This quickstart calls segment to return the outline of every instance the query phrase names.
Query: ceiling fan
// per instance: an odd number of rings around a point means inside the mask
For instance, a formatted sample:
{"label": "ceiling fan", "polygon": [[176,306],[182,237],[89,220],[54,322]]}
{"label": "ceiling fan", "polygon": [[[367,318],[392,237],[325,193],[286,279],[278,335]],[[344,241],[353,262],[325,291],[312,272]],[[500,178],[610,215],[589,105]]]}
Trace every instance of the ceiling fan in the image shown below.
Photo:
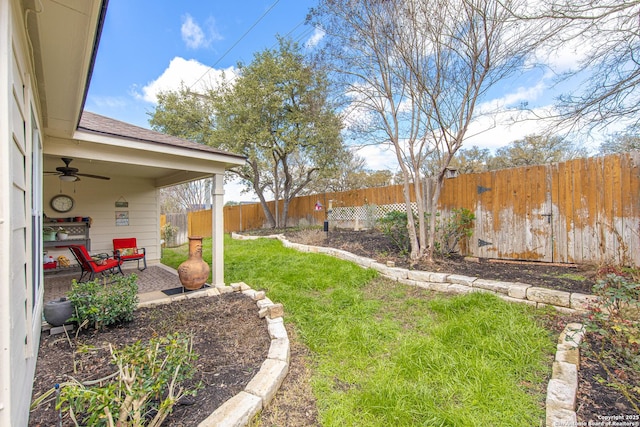
{"label": "ceiling fan", "polygon": [[89,174],[79,173],[79,169],[69,166],[73,158],[62,157],[61,160],[66,164],[63,166],[57,167],[55,172],[53,171],[46,171],[43,173],[50,175],[54,175],[58,176],[60,180],[65,181],[71,182],[80,181],[80,176],[84,177],[107,180],[111,178],[104,176]]}

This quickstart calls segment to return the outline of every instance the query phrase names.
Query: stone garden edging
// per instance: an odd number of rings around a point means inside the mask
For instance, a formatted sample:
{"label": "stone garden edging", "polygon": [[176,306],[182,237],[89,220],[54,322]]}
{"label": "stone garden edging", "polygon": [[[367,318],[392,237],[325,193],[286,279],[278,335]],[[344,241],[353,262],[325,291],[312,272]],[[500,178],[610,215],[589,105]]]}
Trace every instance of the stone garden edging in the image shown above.
{"label": "stone garden edging", "polygon": [[230,398],[200,423],[197,427],[245,427],[265,407],[269,404],[280,387],[288,372],[290,357],[290,349],[288,335],[284,325],[283,318],[284,313],[282,304],[275,304],[266,296],[264,291],[254,291],[246,283],[233,283],[229,286],[217,286],[201,291],[182,294],[140,303],[138,307],[149,307],[167,304],[177,301],[218,295],[231,292],[241,292],[254,300],[257,306],[259,316],[266,319],[271,343],[267,357],[257,374],[252,378],[243,391]]}
{"label": "stone garden edging", "polygon": [[[364,268],[371,268],[377,271],[384,277],[408,285],[444,293],[461,294],[472,292],[490,292],[507,301],[526,304],[537,307],[552,306],[560,312],[571,314],[587,311],[588,307],[597,301],[597,297],[593,295],[560,291],[537,287],[523,283],[503,282],[452,274],[410,270],[385,265],[373,259],[356,255],[349,252],[333,248],[292,243],[282,235],[250,236],[232,233],[232,238],[239,240],[252,240],[262,238],[269,238],[281,240],[283,246],[305,252],[327,254],[344,260],[353,262]],[[584,335],[584,326],[578,323],[569,323],[559,337],[555,357],[552,368],[552,375],[547,388],[546,409],[546,427],[577,425],[575,409],[577,395],[579,360],[579,345]]]}
{"label": "stone garden edging", "polygon": [[555,359],[552,366],[552,376],[548,384],[546,402],[546,427],[577,426],[577,418],[575,410],[578,386],[578,373],[580,361],[579,346],[584,336],[585,330],[583,325],[578,323],[568,323],[558,338]]}

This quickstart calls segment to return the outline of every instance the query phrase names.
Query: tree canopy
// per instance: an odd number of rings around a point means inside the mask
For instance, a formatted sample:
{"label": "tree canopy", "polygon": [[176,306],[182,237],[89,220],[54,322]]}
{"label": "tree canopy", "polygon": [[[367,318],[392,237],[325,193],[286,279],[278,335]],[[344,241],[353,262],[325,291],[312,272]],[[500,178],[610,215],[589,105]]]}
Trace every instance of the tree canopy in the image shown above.
{"label": "tree canopy", "polygon": [[606,154],[621,153],[636,150],[640,150],[640,134],[629,129],[625,132],[617,133],[612,135],[599,146],[599,152],[602,154]]}
{"label": "tree canopy", "polygon": [[[239,64],[237,75],[202,94],[193,93],[184,87],[179,91],[160,94],[158,106],[152,116],[151,123],[155,129],[247,156],[247,164],[243,167],[231,170],[245,185],[253,190],[259,198],[271,227],[286,226],[286,219],[290,200],[303,191],[312,181],[334,173],[337,162],[345,152],[340,133],[342,125],[329,100],[326,75],[304,58],[297,43],[281,38],[278,49],[269,49],[256,53],[250,65]],[[284,202],[281,213],[277,202],[273,213],[266,202],[269,194]]]}
{"label": "tree canopy", "polygon": [[[475,0],[436,1],[402,0],[398,1],[366,0],[321,0],[310,18],[326,32],[323,58],[327,61],[349,102],[346,119],[370,143],[389,144],[393,147],[404,183],[404,196],[408,213],[412,210],[411,198],[417,201],[417,234],[413,215],[408,215],[412,259],[432,256],[435,245],[435,215],[425,215],[437,204],[445,173],[456,152],[461,148],[470,125],[480,113],[476,106],[492,86],[518,71],[540,40],[525,21],[513,19],[511,10],[518,10],[525,2],[517,0],[497,1]],[[424,163],[436,158],[435,187],[423,192]],[[413,198],[409,187],[414,182]]]}
{"label": "tree canopy", "polygon": [[[337,161],[344,152],[340,131],[342,127],[340,120],[329,102],[326,75],[305,60],[298,45],[285,39],[280,39],[278,51],[269,49],[257,53],[250,65],[239,64],[239,76],[232,85],[228,84],[210,94],[216,115],[216,130],[212,136],[212,143],[219,146],[226,145],[230,150],[248,156],[247,166],[234,171],[245,183],[253,188],[261,202],[271,226],[286,226],[289,202],[314,180],[334,172]],[[271,212],[266,203],[265,192],[273,193],[275,200],[283,200],[283,211],[278,213],[278,202],[275,212]]]}
{"label": "tree canopy", "polygon": [[561,94],[556,105],[560,124],[584,134],[596,128],[604,129],[612,123],[622,123],[627,126],[637,126],[640,122],[640,64],[638,56],[640,49],[640,33],[638,29],[638,15],[640,11],[640,0],[542,0],[530,4],[529,12],[512,11],[516,19],[537,22],[539,26],[549,29],[544,40],[544,50],[558,57],[569,55],[579,61],[568,70],[562,70],[558,77],[561,81],[570,78],[576,80],[575,89]]}

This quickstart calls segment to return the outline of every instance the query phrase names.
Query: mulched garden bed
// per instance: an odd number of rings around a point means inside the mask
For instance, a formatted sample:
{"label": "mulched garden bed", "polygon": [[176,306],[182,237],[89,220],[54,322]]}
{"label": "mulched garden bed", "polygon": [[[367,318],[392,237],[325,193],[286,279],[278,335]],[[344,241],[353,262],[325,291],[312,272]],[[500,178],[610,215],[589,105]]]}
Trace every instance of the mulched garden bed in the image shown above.
{"label": "mulched garden bed", "polygon": [[[228,293],[218,296],[190,299],[156,307],[136,310],[134,321],[98,332],[94,330],[84,331],[75,339],[75,331],[70,333],[70,341],[64,334],[51,336],[45,331],[41,337],[33,393],[34,398],[70,377],[83,381],[105,377],[116,370],[111,361],[108,343],[121,347],[135,342],[178,332],[192,334],[194,351],[198,354],[197,374],[186,386],[201,382],[204,386],[195,397],[188,397],[181,405],[177,405],[163,424],[167,426],[195,426],[229,398],[240,392],[259,370],[267,356],[270,343],[266,322],[258,316],[257,306],[251,298],[241,293]],[[29,426],[49,427],[57,424],[59,413],[54,409],[55,401],[51,400],[31,412]],[[72,421],[64,416],[62,426],[73,426]]]}

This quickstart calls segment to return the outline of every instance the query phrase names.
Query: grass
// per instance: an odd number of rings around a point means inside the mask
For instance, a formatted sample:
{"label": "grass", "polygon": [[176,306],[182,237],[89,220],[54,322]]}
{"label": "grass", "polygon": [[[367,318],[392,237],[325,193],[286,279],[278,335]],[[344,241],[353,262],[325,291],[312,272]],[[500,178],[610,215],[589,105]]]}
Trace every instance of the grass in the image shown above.
{"label": "grass", "polygon": [[[225,239],[225,283],[244,281],[255,289],[264,289],[272,300],[283,303],[286,311],[285,321],[294,323],[300,338],[314,355],[312,387],[316,396],[321,424],[325,426],[487,426],[544,425],[544,393],[555,346],[553,334],[542,327],[541,313],[525,306],[506,303],[493,295],[483,293],[446,297],[379,278],[375,272],[325,255],[302,253],[284,247],[277,241],[263,239],[255,241],[234,241]],[[187,257],[184,249],[164,249],[163,262],[174,267]],[[210,258],[210,240],[205,240],[204,256]]]}

